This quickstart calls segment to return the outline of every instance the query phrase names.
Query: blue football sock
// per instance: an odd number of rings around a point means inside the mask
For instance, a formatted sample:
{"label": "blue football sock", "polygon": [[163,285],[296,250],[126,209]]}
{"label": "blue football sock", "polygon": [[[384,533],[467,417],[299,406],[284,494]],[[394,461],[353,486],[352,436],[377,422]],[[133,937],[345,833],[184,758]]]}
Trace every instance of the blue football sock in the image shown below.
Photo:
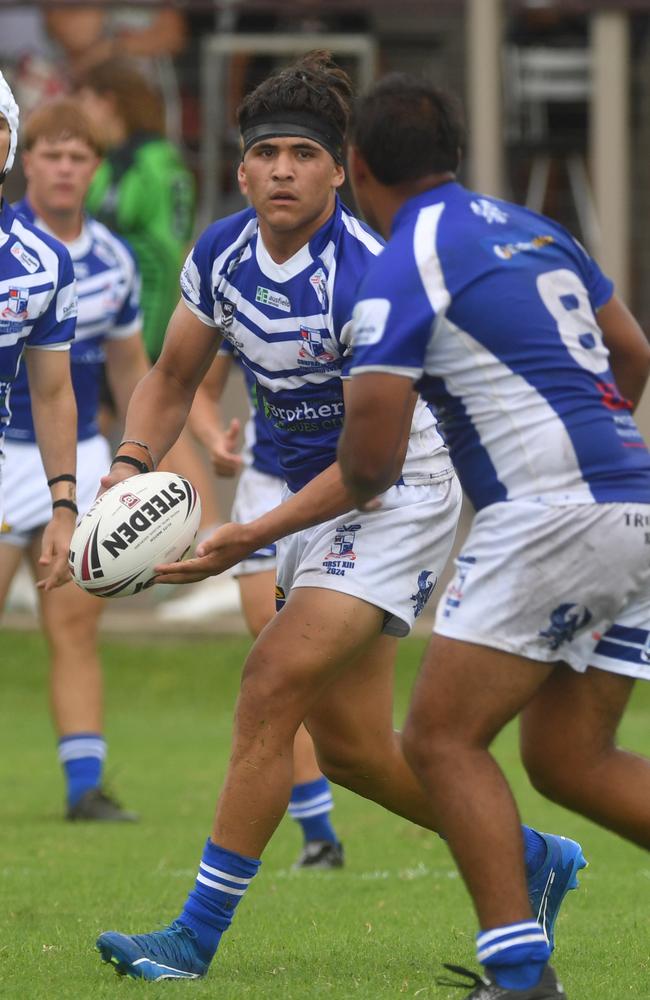
{"label": "blue football sock", "polygon": [[179,919],[180,922],[192,928],[197,933],[197,944],[200,955],[206,962],[210,962],[216,951],[222,934],[230,925],[236,908],[261,864],[260,860],[247,857],[220,847],[208,839],[205,846],[194,889],[190,893]]}
{"label": "blue football sock", "polygon": [[477,956],[480,963],[486,966],[496,983],[505,989],[526,990],[538,985],[550,955],[550,949],[543,929],[534,921],[527,921],[482,932],[477,935]]}
{"label": "blue football sock", "polygon": [[546,860],[547,848],[546,843],[542,836],[532,828],[522,825],[522,832],[524,839],[524,855],[526,868],[528,875],[534,875],[542,866]]}
{"label": "blue football sock", "polygon": [[106,742],[99,733],[76,733],[60,738],[58,746],[58,758],[64,769],[67,787],[67,802],[70,807],[74,806],[86,791],[101,785],[103,765],[106,754]]}
{"label": "blue football sock", "polygon": [[288,811],[292,818],[300,823],[305,841],[326,841],[332,843],[338,843],[338,839],[330,820],[330,814],[333,807],[333,800],[329,784],[326,778],[324,776],[314,781],[293,785]]}

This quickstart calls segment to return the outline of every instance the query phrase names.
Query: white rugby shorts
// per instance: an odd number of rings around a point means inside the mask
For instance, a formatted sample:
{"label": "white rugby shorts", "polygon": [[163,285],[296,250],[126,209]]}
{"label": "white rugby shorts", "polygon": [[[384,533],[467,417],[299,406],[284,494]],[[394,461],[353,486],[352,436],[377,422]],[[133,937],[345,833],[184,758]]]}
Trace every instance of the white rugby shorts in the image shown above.
{"label": "white rugby shorts", "polygon": [[[259,471],[252,467],[246,467],[240,475],[231,512],[231,520],[240,523],[246,523],[260,517],[281,503],[284,496],[284,483],[282,479]],[[252,554],[231,569],[230,573],[235,577],[269,571],[276,569],[276,544],[270,544]]]}
{"label": "white rugby shorts", "polygon": [[553,506],[537,501],[517,500],[490,505],[477,514],[456,563],[456,573],[438,605],[434,631],[449,637],[502,650],[542,662],[564,661],[581,673],[589,666],[650,681],[650,504],[618,503]]}
{"label": "white rugby shorts", "polygon": [[[38,446],[34,443],[6,440],[4,445],[5,461],[2,470],[2,488],[4,504],[4,511],[0,541],[21,547],[27,547],[36,531],[42,528],[50,521],[52,514],[52,501]],[[80,516],[91,506],[99,488],[99,480],[108,470],[111,458],[108,442],[100,434],[77,444],[77,504]]]}
{"label": "white rugby shorts", "polygon": [[352,596],[383,609],[385,613],[383,633],[400,637],[407,635],[429,599],[450,553],[460,513],[462,494],[456,476],[450,471],[450,476],[434,484],[393,487],[382,495],[382,508],[372,512],[353,511],[278,541],[277,596],[279,608],[292,588],[309,587],[334,590]]}

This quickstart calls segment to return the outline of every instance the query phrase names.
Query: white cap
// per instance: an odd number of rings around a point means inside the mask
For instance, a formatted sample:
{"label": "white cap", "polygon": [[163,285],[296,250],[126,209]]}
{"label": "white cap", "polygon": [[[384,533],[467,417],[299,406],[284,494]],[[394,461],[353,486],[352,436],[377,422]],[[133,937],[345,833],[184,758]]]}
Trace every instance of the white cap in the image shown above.
{"label": "white cap", "polygon": [[13,164],[18,140],[19,109],[12,92],[2,73],[0,71],[0,112],[8,122],[10,130],[10,142],[9,151],[4,165],[0,165],[0,177],[6,174],[11,168]]}

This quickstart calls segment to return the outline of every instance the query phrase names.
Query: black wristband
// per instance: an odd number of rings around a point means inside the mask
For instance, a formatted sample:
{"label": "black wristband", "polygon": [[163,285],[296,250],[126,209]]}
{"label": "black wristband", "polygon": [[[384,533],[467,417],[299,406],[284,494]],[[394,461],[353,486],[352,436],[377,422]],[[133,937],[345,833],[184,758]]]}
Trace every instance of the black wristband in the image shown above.
{"label": "black wristband", "polygon": [[77,505],[74,501],[66,499],[57,499],[52,504],[52,509],[61,508],[66,508],[71,510],[76,516],[78,513],[78,509]]}
{"label": "black wristband", "polygon": [[146,463],[130,455],[121,455],[117,454],[113,459],[111,463],[111,468],[118,462],[131,465],[137,469],[142,474],[146,474],[151,471]]}
{"label": "black wristband", "polygon": [[70,482],[76,485],[76,476],[71,474],[62,474],[48,480],[47,485],[51,488],[55,484],[59,482]]}

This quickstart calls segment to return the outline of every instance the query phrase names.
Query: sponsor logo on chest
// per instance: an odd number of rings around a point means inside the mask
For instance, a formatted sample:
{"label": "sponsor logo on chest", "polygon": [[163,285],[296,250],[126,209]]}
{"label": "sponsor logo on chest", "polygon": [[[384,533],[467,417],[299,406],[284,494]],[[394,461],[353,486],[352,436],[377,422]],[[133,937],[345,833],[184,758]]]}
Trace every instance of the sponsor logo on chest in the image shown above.
{"label": "sponsor logo on chest", "polygon": [[261,304],[269,306],[284,312],[291,312],[291,301],[285,296],[273,290],[261,286],[257,286],[255,298],[255,301]]}

